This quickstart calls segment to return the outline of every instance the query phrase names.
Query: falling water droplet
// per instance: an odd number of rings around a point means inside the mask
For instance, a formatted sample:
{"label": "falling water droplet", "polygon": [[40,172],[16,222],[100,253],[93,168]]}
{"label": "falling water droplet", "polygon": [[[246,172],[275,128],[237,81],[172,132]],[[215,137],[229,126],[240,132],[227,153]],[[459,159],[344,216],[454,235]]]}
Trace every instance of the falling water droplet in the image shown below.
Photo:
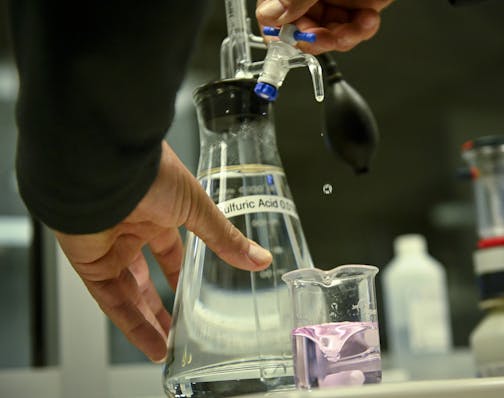
{"label": "falling water droplet", "polygon": [[327,195],[332,194],[332,192],[333,188],[331,184],[325,183],[322,188],[323,193]]}

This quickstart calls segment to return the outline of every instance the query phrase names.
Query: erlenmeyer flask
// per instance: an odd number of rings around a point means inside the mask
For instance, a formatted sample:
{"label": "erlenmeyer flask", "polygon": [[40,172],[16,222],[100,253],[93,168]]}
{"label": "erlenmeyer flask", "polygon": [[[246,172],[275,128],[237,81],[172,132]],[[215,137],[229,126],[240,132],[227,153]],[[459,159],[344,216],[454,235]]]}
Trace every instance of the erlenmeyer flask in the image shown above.
{"label": "erlenmeyer flask", "polygon": [[273,262],[268,269],[258,272],[248,272],[231,267],[220,259],[195,235],[188,233],[184,263],[177,290],[172,325],[168,340],[168,358],[166,362],[164,384],[166,393],[172,397],[220,397],[294,387],[292,356],[290,338],[291,312],[287,286],[281,281],[281,275],[295,269],[313,267],[312,262],[280,160],[277,149],[270,103],[256,96],[253,90],[256,82],[250,79],[233,79],[210,83],[196,90],[194,97],[198,113],[201,144],[198,178],[205,190],[224,213],[242,232],[272,252]]}

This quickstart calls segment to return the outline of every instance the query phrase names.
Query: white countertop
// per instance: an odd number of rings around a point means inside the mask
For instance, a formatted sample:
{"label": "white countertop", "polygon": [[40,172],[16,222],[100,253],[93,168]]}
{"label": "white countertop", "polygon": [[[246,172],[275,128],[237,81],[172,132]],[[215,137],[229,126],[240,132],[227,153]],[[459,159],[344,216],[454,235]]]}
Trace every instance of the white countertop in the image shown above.
{"label": "white countertop", "polygon": [[[372,385],[367,385],[356,387],[334,388],[320,389],[309,391],[287,391],[270,394],[265,394],[270,397],[279,398],[397,398],[504,398],[504,377],[496,377],[494,378],[482,378],[418,381],[391,383],[387,383]],[[247,398],[258,397],[264,397],[264,394],[256,394],[252,395],[248,395]]]}

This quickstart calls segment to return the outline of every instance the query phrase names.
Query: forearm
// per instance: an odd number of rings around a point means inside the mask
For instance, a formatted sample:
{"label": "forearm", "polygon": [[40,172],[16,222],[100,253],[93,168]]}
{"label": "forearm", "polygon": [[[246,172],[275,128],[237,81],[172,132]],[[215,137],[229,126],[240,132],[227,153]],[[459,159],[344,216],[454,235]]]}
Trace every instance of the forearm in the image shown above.
{"label": "forearm", "polygon": [[112,226],[128,215],[147,191],[157,174],[161,142],[173,118],[175,96],[183,77],[191,46],[203,12],[199,1],[169,2],[162,0],[145,2],[128,0],[118,1],[91,1],[80,3],[79,8],[70,2],[14,0],[10,3],[11,30],[20,79],[20,93],[17,106],[18,135],[17,170],[20,193],[31,212],[49,226],[68,233],[90,233]]}

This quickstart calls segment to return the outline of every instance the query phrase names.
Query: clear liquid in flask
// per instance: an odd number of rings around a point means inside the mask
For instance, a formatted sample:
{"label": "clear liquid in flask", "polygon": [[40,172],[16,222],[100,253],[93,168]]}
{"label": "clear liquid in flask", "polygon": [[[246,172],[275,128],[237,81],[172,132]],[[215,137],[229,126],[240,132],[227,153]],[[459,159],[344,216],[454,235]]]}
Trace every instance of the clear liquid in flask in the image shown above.
{"label": "clear liquid in flask", "polygon": [[165,370],[165,391],[171,397],[222,397],[294,387],[290,333],[292,321],[288,287],[281,281],[281,275],[295,269],[313,266],[283,171],[280,167],[257,164],[247,164],[211,169],[198,177],[203,187],[232,223],[250,238],[271,251],[273,256],[272,265],[264,271],[248,272],[231,267],[210,251],[198,237],[189,234],[186,246],[186,256],[178,289],[182,289],[175,304],[174,323],[169,339],[169,358]]}

